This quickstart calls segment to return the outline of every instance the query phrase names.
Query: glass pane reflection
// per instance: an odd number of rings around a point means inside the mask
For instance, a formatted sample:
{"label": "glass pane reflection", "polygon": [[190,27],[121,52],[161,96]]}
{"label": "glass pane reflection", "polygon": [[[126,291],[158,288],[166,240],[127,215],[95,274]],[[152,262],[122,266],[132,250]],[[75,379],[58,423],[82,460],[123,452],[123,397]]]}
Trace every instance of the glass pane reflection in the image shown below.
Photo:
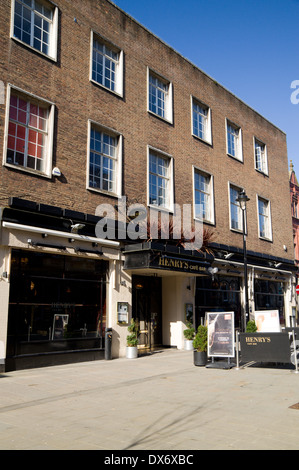
{"label": "glass pane reflection", "polygon": [[108,263],[104,261],[55,255],[46,255],[42,253],[32,253],[13,250],[12,254],[11,283],[9,310],[8,341],[12,345],[23,342],[46,341],[44,342],[88,338],[99,338],[104,336],[106,321],[106,274]]}

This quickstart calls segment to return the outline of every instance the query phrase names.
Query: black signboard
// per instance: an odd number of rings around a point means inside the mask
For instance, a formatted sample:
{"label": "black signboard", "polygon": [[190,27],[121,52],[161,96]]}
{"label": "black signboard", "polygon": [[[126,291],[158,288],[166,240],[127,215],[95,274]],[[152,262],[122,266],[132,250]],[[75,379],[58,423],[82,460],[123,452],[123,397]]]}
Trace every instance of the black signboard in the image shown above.
{"label": "black signboard", "polygon": [[194,256],[189,258],[184,256],[168,254],[152,250],[145,251],[141,250],[142,251],[128,252],[126,253],[124,269],[139,269],[144,268],[164,270],[182,272],[194,274],[208,274],[208,267],[210,267],[211,263],[199,257]]}
{"label": "black signboard", "polygon": [[288,333],[240,333],[241,357],[242,361],[247,362],[253,361],[260,362],[274,362],[289,363],[291,362],[290,341]]}

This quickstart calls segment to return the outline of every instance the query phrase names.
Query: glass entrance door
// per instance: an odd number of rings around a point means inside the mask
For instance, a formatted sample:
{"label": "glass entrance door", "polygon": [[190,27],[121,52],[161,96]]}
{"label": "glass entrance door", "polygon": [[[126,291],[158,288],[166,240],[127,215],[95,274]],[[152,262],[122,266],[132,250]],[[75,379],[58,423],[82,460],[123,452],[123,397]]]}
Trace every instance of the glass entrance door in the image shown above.
{"label": "glass entrance door", "polygon": [[162,345],[162,278],[146,276],[133,276],[133,304],[132,308],[133,312],[133,317],[137,323],[140,331],[138,348],[141,350],[151,350]]}

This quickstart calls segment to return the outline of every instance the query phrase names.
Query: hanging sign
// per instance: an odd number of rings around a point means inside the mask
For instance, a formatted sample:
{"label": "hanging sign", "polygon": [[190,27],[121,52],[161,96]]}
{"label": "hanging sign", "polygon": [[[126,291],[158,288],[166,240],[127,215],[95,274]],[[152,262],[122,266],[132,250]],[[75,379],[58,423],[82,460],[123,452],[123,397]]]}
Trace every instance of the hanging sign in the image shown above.
{"label": "hanging sign", "polygon": [[234,332],[234,312],[207,312],[208,330],[208,357],[234,357],[235,353],[234,349],[235,345]]}

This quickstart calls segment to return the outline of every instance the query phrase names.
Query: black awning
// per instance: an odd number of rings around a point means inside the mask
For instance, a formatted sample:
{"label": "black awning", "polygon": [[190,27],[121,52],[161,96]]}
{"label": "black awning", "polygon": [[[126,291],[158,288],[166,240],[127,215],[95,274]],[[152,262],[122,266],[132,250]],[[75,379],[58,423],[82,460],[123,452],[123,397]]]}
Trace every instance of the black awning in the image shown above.
{"label": "black awning", "polygon": [[124,270],[141,269],[148,269],[163,270],[201,275],[208,274],[208,269],[213,261],[214,257],[204,252],[184,250],[182,247],[176,247],[165,244],[159,243],[146,242],[127,246],[124,251],[125,259]]}

